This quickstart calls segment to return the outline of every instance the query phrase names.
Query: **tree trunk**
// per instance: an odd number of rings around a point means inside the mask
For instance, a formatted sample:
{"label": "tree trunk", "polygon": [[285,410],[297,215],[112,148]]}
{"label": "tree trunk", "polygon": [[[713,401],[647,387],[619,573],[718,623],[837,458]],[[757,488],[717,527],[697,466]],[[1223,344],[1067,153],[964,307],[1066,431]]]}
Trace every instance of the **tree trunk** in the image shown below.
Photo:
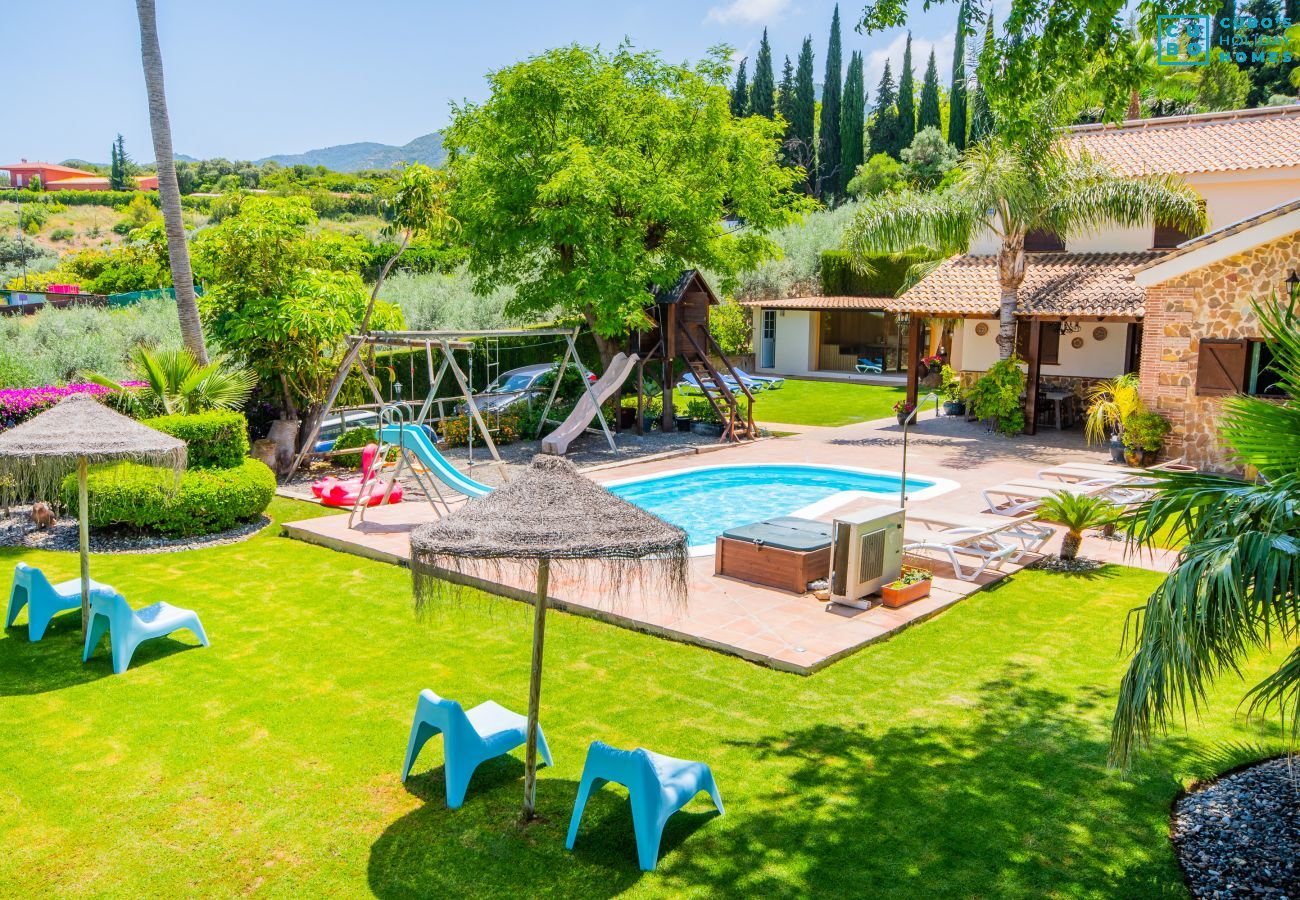
{"label": "tree trunk", "polygon": [[545,622],[549,584],[549,559],[542,559],[538,565],[537,585],[535,597],[535,621],[532,653],[528,712],[526,729],[525,792],[522,816],[525,821],[532,819],[535,813],[535,802],[537,755],[537,740],[539,716],[541,678],[543,665]]}
{"label": "tree trunk", "polygon": [[1130,97],[1128,107],[1126,113],[1126,118],[1130,120],[1135,120],[1141,118],[1141,108],[1139,91],[1135,88],[1130,91]]}
{"label": "tree trunk", "polygon": [[1023,235],[1006,238],[999,251],[1000,308],[999,319],[1000,323],[997,341],[1000,359],[1007,359],[1015,353],[1016,319],[1015,319],[1019,288],[1023,281],[1025,273],[1025,253],[1023,247]]}
{"label": "tree trunk", "polygon": [[140,31],[142,62],[147,91],[152,136],[158,176],[160,203],[168,246],[169,260],[183,344],[202,366],[209,362],[196,300],[193,275],[185,232],[178,184],[174,162],[171,132],[165,94],[162,59],[157,32],[154,0],[136,0]]}
{"label": "tree trunk", "polygon": [[1076,559],[1082,542],[1082,533],[1071,530],[1066,532],[1063,538],[1060,554],[1060,559],[1068,561],[1072,561]]}
{"label": "tree trunk", "polygon": [[594,313],[588,310],[584,312],[584,316],[591,331],[600,355],[600,371],[595,373],[599,375],[607,370],[615,355],[623,350],[622,341],[618,339],[604,337],[596,330]]}

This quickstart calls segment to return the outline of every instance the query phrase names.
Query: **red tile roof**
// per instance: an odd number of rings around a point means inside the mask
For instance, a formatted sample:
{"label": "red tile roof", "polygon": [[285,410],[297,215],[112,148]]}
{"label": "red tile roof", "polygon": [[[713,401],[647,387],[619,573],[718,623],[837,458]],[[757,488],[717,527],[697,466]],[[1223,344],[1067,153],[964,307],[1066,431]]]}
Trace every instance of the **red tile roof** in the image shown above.
{"label": "red tile roof", "polygon": [[1116,125],[1094,125],[1076,126],[1066,130],[1068,140],[1106,161],[1120,174],[1192,174],[1277,168],[1300,167],[1300,103],[1289,106],[1129,121]]}
{"label": "red tile roof", "polygon": [[794,310],[835,310],[876,309],[893,310],[899,302],[898,298],[890,297],[838,296],[805,296],[781,299],[763,299],[742,301],[741,305],[752,307]]}

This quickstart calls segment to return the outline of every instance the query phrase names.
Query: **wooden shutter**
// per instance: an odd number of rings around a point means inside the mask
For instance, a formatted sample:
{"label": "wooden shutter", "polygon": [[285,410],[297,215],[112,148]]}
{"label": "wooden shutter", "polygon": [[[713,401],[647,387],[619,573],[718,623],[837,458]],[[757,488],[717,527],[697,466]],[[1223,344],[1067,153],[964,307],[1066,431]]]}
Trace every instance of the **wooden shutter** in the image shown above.
{"label": "wooden shutter", "polygon": [[1242,393],[1244,389],[1247,363],[1247,342],[1243,340],[1201,340],[1198,354],[1196,380],[1196,395],[1201,396],[1222,396]]}
{"label": "wooden shutter", "polygon": [[1048,229],[1036,229],[1026,233],[1024,247],[1025,252],[1060,252],[1065,250],[1065,245],[1058,235]]}

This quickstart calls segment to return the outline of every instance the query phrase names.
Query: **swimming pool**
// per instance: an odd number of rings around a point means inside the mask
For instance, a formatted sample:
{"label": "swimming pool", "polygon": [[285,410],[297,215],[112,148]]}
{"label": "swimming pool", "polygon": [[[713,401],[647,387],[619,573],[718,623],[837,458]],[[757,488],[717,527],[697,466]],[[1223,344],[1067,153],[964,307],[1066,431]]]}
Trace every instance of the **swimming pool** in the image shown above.
{"label": "swimming pool", "polygon": [[[606,487],[618,496],[686,530],[691,548],[712,548],[717,536],[731,528],[786,514],[813,517],[860,497],[879,497],[881,501],[897,503],[901,483],[898,474],[864,469],[810,465],[761,465],[703,467],[608,483]],[[951,489],[956,484],[947,480],[908,476],[908,499],[922,499]]]}

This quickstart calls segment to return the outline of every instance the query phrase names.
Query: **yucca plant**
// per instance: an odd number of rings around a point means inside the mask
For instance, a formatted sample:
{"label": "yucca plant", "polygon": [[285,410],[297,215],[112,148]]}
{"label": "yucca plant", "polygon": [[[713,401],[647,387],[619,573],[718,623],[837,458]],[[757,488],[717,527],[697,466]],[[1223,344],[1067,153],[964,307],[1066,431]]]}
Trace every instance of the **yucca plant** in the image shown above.
{"label": "yucca plant", "polygon": [[1153,733],[1205,704],[1209,687],[1221,674],[1239,674],[1248,655],[1278,647],[1291,649],[1279,668],[1249,690],[1248,713],[1289,719],[1291,740],[1300,739],[1300,323],[1293,308],[1274,303],[1254,305],[1273,356],[1272,370],[1286,397],[1279,402],[1241,395],[1224,401],[1218,432],[1237,463],[1260,473],[1255,482],[1211,473],[1150,472],[1156,492],[1124,522],[1135,543],[1148,546],[1159,536],[1186,539],[1175,567],[1141,608],[1131,613],[1125,640],[1134,652],[1122,684],[1112,727],[1111,759],[1125,765]]}
{"label": "yucca plant", "polygon": [[1102,527],[1115,521],[1121,511],[1116,505],[1103,498],[1064,491],[1058,491],[1043,501],[1037,511],[1037,518],[1042,521],[1058,524],[1066,528],[1066,533],[1063,538],[1060,554],[1061,560],[1073,560],[1077,558],[1085,530]]}
{"label": "yucca plant", "polygon": [[190,351],[182,349],[154,353],[138,346],[132,354],[133,367],[146,385],[142,388],[128,388],[100,374],[88,373],[86,378],[119,393],[130,404],[142,408],[156,409],[165,414],[190,414],[216,409],[240,409],[256,387],[256,377],[252,371],[242,366],[219,359],[202,366]]}

